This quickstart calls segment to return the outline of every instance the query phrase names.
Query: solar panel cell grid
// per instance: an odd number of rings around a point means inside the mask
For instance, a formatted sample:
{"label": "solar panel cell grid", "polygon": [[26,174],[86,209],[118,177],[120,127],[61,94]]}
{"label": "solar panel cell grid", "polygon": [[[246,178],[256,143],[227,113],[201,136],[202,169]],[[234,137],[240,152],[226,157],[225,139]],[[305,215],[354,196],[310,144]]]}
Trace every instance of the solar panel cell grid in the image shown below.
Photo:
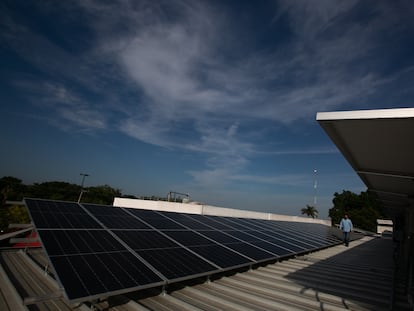
{"label": "solar panel cell grid", "polygon": [[137,287],[146,284],[161,282],[160,278],[145,266],[137,259],[137,258],[126,252],[121,252],[113,254],[89,254],[83,255],[50,257],[56,270],[65,272],[58,275],[65,289],[69,299],[76,299],[82,297],[86,297],[108,292]]}
{"label": "solar panel cell grid", "polygon": [[170,280],[186,277],[190,275],[206,274],[206,273],[219,270],[219,269],[206,261],[183,248],[172,248],[168,249],[137,250],[136,251],[137,253],[150,263],[167,278]]}
{"label": "solar panel cell grid", "polygon": [[42,241],[45,246],[46,250],[50,256],[68,254],[92,253],[107,252],[112,252],[126,249],[108,233],[104,230],[92,230],[94,231],[82,230],[75,231],[73,230],[39,230]]}
{"label": "solar panel cell grid", "polygon": [[189,215],[190,218],[201,223],[210,227],[210,229],[223,230],[228,230],[235,229],[216,220],[214,216],[195,215]]}
{"label": "solar panel cell grid", "polygon": [[136,285],[142,285],[154,283],[158,283],[162,281],[162,279],[139,260],[132,254],[128,252],[120,252],[116,253],[111,253],[99,255],[106,259],[107,265],[120,280],[127,280],[128,283],[131,278]]}
{"label": "solar panel cell grid", "polygon": [[133,230],[127,231],[121,231],[117,230],[113,232],[119,237],[134,250],[155,249],[170,248],[179,247],[179,244],[175,243],[158,232],[153,230],[149,231],[137,231]]}
{"label": "solar panel cell grid", "polygon": [[138,219],[133,217],[121,208],[117,207],[113,207],[101,205],[87,204],[83,204],[84,207],[109,229],[150,229],[150,227]]}
{"label": "solar panel cell grid", "polygon": [[26,204],[30,205],[29,212],[34,223],[35,223],[37,228],[49,228],[47,229],[56,228],[100,228],[100,225],[94,220],[76,203],[60,202],[40,200],[34,200],[26,199]]}
{"label": "solar panel cell grid", "polygon": [[226,232],[218,231],[208,230],[205,230],[201,231],[197,231],[198,233],[207,237],[213,240],[223,244],[230,243],[237,243],[241,241],[230,235],[225,233]]}
{"label": "solar panel cell grid", "polygon": [[224,217],[219,221],[224,224],[232,228],[233,231],[233,229],[242,230],[248,230],[253,229],[247,225],[248,224],[242,222],[240,219],[236,218],[224,218]]}
{"label": "solar panel cell grid", "polygon": [[182,231],[164,231],[165,234],[169,236],[176,241],[177,241],[183,245],[188,246],[197,246],[208,245],[212,245],[216,244],[215,242],[208,239],[192,231],[185,230]]}
{"label": "solar panel cell grid", "polygon": [[269,260],[274,259],[278,257],[277,255],[266,251],[251,245],[244,243],[234,243],[230,244],[224,244],[228,247],[235,251],[245,255],[246,256],[256,261]]}
{"label": "solar panel cell grid", "polygon": [[260,249],[255,246],[239,240],[224,232],[218,231],[214,231],[210,230],[208,231],[197,231],[201,234],[206,236],[211,239],[218,242],[235,251],[255,260],[274,259],[275,254],[270,253]]}
{"label": "solar panel cell grid", "polygon": [[209,225],[204,224],[198,220],[191,218],[191,215],[187,215],[178,213],[163,213],[163,216],[164,215],[170,219],[172,219],[177,222],[181,224],[183,226],[190,229],[200,230],[207,229],[205,230],[210,230],[212,229]]}
{"label": "solar panel cell grid", "polygon": [[157,286],[174,280],[185,279],[249,265],[266,260],[273,260],[281,256],[287,256],[336,243],[338,239],[324,226],[287,222],[234,218],[143,210],[92,204],[82,204],[43,200],[25,199],[29,212],[57,275],[69,299],[79,301],[87,298],[151,286]]}
{"label": "solar panel cell grid", "polygon": [[272,233],[272,231],[264,231],[263,233],[269,236],[271,236],[278,239],[278,240],[282,240],[291,244],[301,247],[306,250],[309,249],[313,249],[317,246],[314,244],[302,241],[300,239],[293,237],[290,235],[286,233],[287,234],[281,234],[276,232]]}
{"label": "solar panel cell grid", "polygon": [[227,268],[239,266],[248,264],[253,262],[251,260],[228,249],[218,245],[205,245],[201,246],[197,246],[189,247],[190,249],[205,258],[214,263],[222,268]]}
{"label": "solar panel cell grid", "polygon": [[161,215],[163,214],[153,211],[145,210],[131,209],[127,209],[129,213],[130,213],[139,219],[144,221],[146,223],[155,228],[160,229],[184,229],[184,227],[176,222]]}
{"label": "solar panel cell grid", "polygon": [[275,243],[263,241],[258,241],[253,244],[259,247],[265,249],[265,250],[275,254],[280,257],[290,255],[295,253],[295,249],[287,248],[291,246],[285,244],[283,245]]}

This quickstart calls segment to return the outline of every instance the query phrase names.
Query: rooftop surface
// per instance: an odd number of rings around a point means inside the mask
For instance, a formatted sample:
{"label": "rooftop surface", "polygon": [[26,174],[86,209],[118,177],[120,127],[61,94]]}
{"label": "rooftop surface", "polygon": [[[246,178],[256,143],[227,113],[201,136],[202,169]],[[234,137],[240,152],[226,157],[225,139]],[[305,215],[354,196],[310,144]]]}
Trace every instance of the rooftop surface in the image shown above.
{"label": "rooftop surface", "polygon": [[[43,272],[47,261],[41,248],[31,249],[27,254],[17,250],[1,250],[1,262],[2,272],[0,303],[1,310],[23,310],[27,309],[48,310],[88,310],[92,306],[98,310],[387,310],[391,310],[393,273],[392,240],[375,237],[364,237],[352,242],[349,247],[339,245],[315,252],[260,267],[211,280],[205,280],[199,283],[185,284],[163,291],[148,293],[130,293],[80,305],[71,305],[63,297],[55,281]],[[399,304],[397,310],[404,310],[405,305]]]}

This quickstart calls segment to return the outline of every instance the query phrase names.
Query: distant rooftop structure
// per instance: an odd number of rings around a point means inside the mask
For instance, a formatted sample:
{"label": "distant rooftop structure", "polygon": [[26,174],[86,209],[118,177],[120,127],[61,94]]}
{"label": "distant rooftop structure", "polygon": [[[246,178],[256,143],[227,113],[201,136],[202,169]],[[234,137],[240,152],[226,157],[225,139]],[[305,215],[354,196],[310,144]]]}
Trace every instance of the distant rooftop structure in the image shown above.
{"label": "distant rooftop structure", "polygon": [[392,232],[393,230],[393,222],[392,220],[384,219],[377,219],[377,233],[380,234],[384,232],[385,231]]}
{"label": "distant rooftop structure", "polygon": [[392,220],[382,219],[377,219],[377,223],[378,225],[393,226],[393,222]]}
{"label": "distant rooftop structure", "polygon": [[324,225],[331,226],[331,220],[316,219],[308,217],[303,217],[259,212],[227,208],[201,204],[182,203],[176,202],[157,201],[125,198],[115,197],[114,199],[113,206],[132,208],[144,209],[162,211],[177,212],[193,214],[216,216],[232,217],[260,219],[300,222],[323,224]]}

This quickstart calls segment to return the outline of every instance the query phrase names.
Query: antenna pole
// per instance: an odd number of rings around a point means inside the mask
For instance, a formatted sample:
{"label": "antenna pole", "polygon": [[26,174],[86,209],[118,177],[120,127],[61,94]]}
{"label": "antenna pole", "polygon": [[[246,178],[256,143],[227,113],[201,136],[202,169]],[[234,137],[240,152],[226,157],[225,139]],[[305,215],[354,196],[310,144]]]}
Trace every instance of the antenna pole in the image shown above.
{"label": "antenna pole", "polygon": [[315,209],[317,205],[317,171],[318,170],[314,169],[314,202],[313,202]]}

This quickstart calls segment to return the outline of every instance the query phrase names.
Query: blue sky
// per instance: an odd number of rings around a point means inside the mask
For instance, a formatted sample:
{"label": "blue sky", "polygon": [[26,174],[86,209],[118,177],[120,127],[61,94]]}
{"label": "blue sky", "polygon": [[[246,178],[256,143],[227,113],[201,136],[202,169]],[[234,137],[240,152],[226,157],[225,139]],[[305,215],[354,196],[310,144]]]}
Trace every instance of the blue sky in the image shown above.
{"label": "blue sky", "polygon": [[82,172],[90,174],[85,181],[86,186],[107,184],[120,189],[124,194],[165,196],[170,191],[189,193],[192,199],[211,205],[300,216],[300,208],[313,203],[315,177],[317,181],[317,205],[321,218],[326,218],[332,205],[333,193],[348,190],[359,192],[367,189],[315,120],[317,112],[326,111],[412,107],[414,68],[414,4],[411,0],[401,1],[306,0],[265,1],[17,1],[7,0],[0,3],[0,111],[2,118],[0,125],[0,176],[16,176],[26,183],[60,180],[80,184]]}

